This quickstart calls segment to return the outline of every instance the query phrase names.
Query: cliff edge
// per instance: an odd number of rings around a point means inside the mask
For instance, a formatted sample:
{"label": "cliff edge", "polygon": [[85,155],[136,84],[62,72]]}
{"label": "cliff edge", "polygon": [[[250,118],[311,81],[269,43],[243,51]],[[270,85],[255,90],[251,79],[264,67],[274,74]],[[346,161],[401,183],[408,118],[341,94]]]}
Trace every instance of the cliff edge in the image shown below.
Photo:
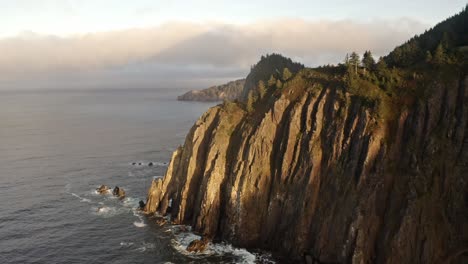
{"label": "cliff edge", "polygon": [[319,263],[468,263],[468,74],[465,57],[456,57],[456,48],[443,61],[425,62],[420,60],[405,68],[387,68],[383,59],[376,69],[345,65],[293,71],[275,71],[251,83],[244,102],[228,102],[210,109],[197,121],[188,134],[184,144],[175,151],[165,177],[152,181],[145,210],[149,213],[171,214],[172,222],[191,225],[195,231],[213,239],[227,240],[237,246],[270,250],[297,261],[315,260]]}

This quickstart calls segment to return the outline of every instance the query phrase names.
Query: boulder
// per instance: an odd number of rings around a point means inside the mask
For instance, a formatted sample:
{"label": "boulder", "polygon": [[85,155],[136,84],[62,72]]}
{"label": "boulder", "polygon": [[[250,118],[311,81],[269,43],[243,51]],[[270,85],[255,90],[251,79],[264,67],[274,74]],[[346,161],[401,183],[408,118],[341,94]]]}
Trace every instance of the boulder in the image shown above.
{"label": "boulder", "polygon": [[189,252],[201,252],[205,251],[210,240],[204,237],[203,238],[199,240],[197,239],[190,242],[186,249]]}
{"label": "boulder", "polygon": [[110,187],[109,187],[105,185],[101,185],[100,187],[95,190],[100,194],[105,194],[109,192],[110,191]]}
{"label": "boulder", "polygon": [[121,199],[123,199],[125,196],[126,195],[124,189],[117,186],[113,189],[113,195],[119,197]]}
{"label": "boulder", "polygon": [[157,225],[162,226],[166,224],[167,222],[168,221],[164,218],[160,218],[156,220],[156,224],[159,224]]}
{"label": "boulder", "polygon": [[138,163],[134,162],[133,161],[132,165],[136,165]]}
{"label": "boulder", "polygon": [[149,167],[150,165],[150,167],[154,165],[153,162],[149,162],[148,165]]}
{"label": "boulder", "polygon": [[144,210],[144,208],[146,204],[141,200],[139,202],[139,208],[140,210]]}

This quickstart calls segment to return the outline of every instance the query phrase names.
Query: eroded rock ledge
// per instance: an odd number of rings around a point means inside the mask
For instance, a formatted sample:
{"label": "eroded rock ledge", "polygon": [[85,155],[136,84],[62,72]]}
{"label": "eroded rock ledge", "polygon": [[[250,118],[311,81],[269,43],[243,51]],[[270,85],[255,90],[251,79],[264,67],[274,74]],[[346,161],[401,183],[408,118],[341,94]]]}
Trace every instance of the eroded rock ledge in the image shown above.
{"label": "eroded rock ledge", "polygon": [[154,180],[148,193],[147,212],[166,214],[170,208],[173,221],[190,225],[206,237],[224,239],[238,246],[260,248],[276,251],[297,260],[307,253],[321,262],[356,263],[440,263],[465,260],[468,247],[468,193],[468,79],[465,75],[461,80],[442,84],[433,84],[435,91],[431,97],[415,103],[411,109],[404,109],[392,123],[377,117],[374,110],[357,97],[334,87],[321,88],[312,84],[298,93],[284,92],[264,109],[253,114],[246,112],[233,103],[213,107],[200,118],[190,131],[183,146],[175,151],[164,179]]}

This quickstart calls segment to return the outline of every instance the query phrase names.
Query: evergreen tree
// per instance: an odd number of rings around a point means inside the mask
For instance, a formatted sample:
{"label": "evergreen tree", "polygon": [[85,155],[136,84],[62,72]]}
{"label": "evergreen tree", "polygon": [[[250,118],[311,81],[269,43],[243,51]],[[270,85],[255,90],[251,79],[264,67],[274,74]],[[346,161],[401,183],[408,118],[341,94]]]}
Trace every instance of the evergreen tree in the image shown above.
{"label": "evergreen tree", "polygon": [[435,51],[432,59],[435,64],[441,64],[445,62],[446,60],[446,56],[445,51],[441,43],[437,46],[437,47]]}
{"label": "evergreen tree", "polygon": [[428,63],[432,62],[432,55],[430,51],[426,51],[426,54],[425,61]]}
{"label": "evergreen tree", "polygon": [[349,59],[349,64],[353,66],[355,69],[355,74],[357,74],[357,68],[360,62],[360,58],[358,54],[356,52],[352,52]]}
{"label": "evergreen tree", "polygon": [[366,50],[363,56],[362,63],[365,68],[369,70],[370,70],[374,69],[375,65],[375,61],[373,57],[371,52]]}
{"label": "evergreen tree", "polygon": [[268,79],[268,83],[267,83],[269,87],[274,87],[272,86],[276,85],[276,78],[272,75],[271,74],[269,81]]}
{"label": "evergreen tree", "polygon": [[283,75],[283,80],[286,81],[292,77],[292,73],[291,72],[288,68],[284,68],[283,70],[282,77]]}
{"label": "evergreen tree", "polygon": [[260,80],[258,84],[258,90],[260,98],[264,98],[264,97],[266,93],[266,88],[265,84],[263,80]]}
{"label": "evergreen tree", "polygon": [[281,81],[281,80],[278,79],[276,83],[276,87],[277,89],[281,89],[283,85]]}
{"label": "evergreen tree", "polygon": [[380,57],[378,62],[376,66],[376,68],[379,74],[381,74],[381,75],[385,73],[388,69],[387,63],[385,61],[382,57]]}
{"label": "evergreen tree", "polygon": [[349,57],[348,52],[345,57],[344,63],[347,67],[349,64]]}
{"label": "evergreen tree", "polygon": [[248,94],[247,101],[246,105],[247,109],[248,112],[252,112],[254,110],[253,106],[255,101],[252,89]]}

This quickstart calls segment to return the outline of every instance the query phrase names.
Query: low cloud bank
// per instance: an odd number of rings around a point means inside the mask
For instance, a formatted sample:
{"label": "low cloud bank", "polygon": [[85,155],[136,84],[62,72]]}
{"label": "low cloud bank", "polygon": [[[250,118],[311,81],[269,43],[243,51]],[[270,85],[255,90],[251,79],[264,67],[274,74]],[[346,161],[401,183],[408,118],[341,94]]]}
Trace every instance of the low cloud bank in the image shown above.
{"label": "low cloud bank", "polygon": [[262,54],[277,52],[298,60],[309,66],[315,66],[342,61],[345,54],[350,51],[362,52],[369,49],[377,56],[383,55],[415,34],[424,31],[428,26],[412,19],[388,20],[375,20],[367,22],[358,22],[350,20],[330,21],[309,21],[293,19],[281,19],[242,25],[234,25],[218,23],[168,23],[157,27],[85,34],[68,37],[49,36],[30,33],[24,33],[14,38],[0,39],[0,89],[39,88],[50,86],[66,87],[70,86],[87,88],[96,87],[150,87],[191,86],[196,87],[244,76]]}

